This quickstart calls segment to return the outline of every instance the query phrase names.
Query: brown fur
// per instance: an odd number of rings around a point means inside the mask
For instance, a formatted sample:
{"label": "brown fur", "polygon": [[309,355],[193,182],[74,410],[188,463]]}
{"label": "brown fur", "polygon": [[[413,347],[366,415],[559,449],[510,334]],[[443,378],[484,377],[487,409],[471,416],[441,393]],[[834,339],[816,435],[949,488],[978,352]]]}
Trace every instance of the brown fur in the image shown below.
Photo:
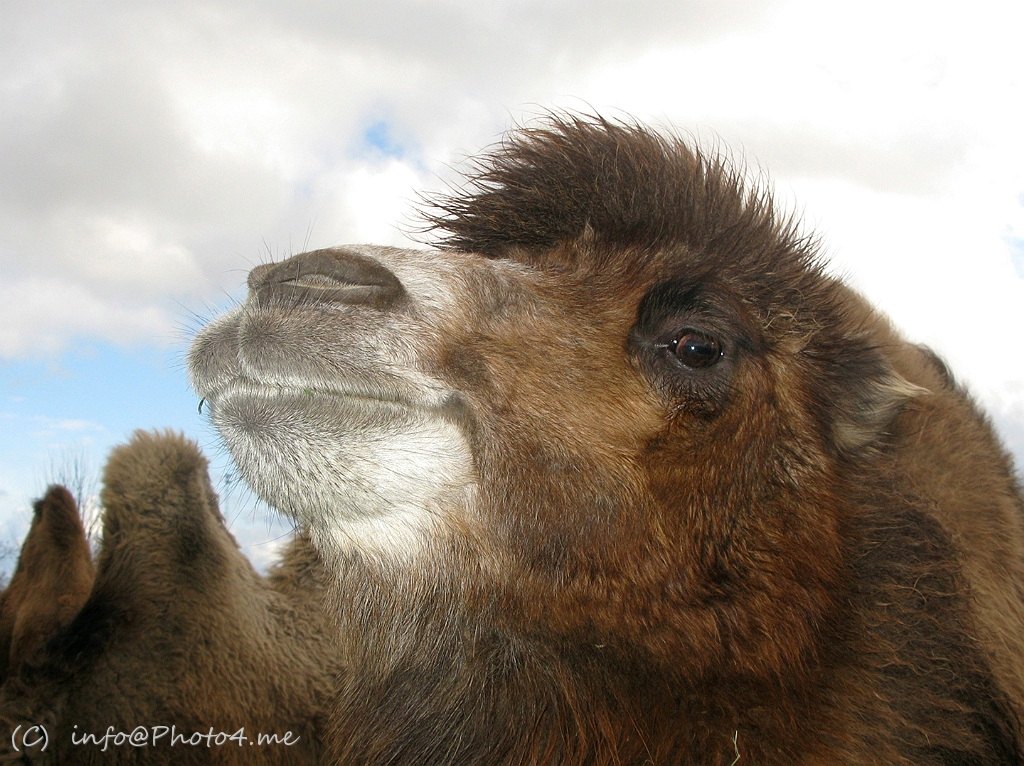
{"label": "brown fur", "polygon": [[[225,527],[207,476],[206,464],[195,445],[176,435],[140,433],[112,454],[103,478],[104,529],[94,590],[71,624],[52,641],[44,657],[25,665],[3,688],[0,699],[4,729],[40,723],[47,726],[51,744],[47,752],[30,751],[34,763],[134,763],[305,764],[318,762],[320,747],[320,706],[338,668],[329,628],[320,604],[322,566],[303,539],[288,548],[280,565],[264,579],[254,571]],[[99,735],[155,726],[174,727],[186,737],[211,731],[232,734],[243,728],[246,737],[292,732],[296,745],[227,744],[168,747],[169,733],[154,747],[73,745],[88,733]]]}
{"label": "brown fur", "polygon": [[[558,624],[564,645],[561,689],[565,741],[535,741],[528,761],[557,745],[561,762],[675,762],[730,763],[737,756],[754,763],[1004,763],[1018,760],[1024,689],[1024,520],[1018,481],[988,424],[928,353],[907,345],[858,297],[822,274],[810,243],[775,215],[766,193],[746,191],[725,164],[639,127],[570,119],[516,135],[481,164],[468,192],[441,202],[433,221],[449,247],[522,262],[550,273],[565,287],[546,299],[569,317],[520,326],[510,343],[528,337],[529,357],[487,339],[487,348],[466,337],[458,353],[482,359],[492,390],[524,396],[528,421],[501,434],[528,443],[575,430],[589,446],[573,480],[569,471],[552,474],[550,450],[512,451],[540,458],[519,466],[486,467],[495,476],[519,473],[517,502],[547,511],[534,530],[515,529],[537,554],[549,549],[552,532],[563,549],[529,565],[555,580],[518,573],[524,624]],[[750,347],[722,389],[682,386],[638,345],[665,315],[681,310],[723,331]],[[639,417],[626,406],[649,398],[595,353],[576,363],[540,352],[576,335],[608,356],[624,317],[634,322],[624,345],[634,367],[660,393],[666,420]],[[620,465],[626,460],[640,462],[639,495],[632,498]],[[588,635],[603,659],[578,662]],[[566,517],[599,534],[589,539],[564,528]],[[604,445],[626,443],[629,457],[601,455]],[[628,401],[609,403],[604,388]],[[597,382],[572,378],[578,368]],[[520,686],[508,698],[531,695]]]}
{"label": "brown fur", "polygon": [[0,682],[19,667],[22,661],[33,654],[73,618],[87,598],[93,582],[94,571],[90,549],[76,503],[65,487],[53,486],[34,506],[34,517],[23,545],[15,571],[8,586],[0,596]]}

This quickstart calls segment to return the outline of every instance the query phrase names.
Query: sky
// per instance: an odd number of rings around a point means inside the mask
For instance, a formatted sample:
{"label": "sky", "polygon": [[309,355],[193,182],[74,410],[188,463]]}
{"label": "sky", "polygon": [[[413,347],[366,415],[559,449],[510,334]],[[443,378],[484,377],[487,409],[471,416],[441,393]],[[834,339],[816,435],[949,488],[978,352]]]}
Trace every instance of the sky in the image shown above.
{"label": "sky", "polygon": [[269,562],[289,529],[241,486],[188,384],[185,362],[189,341],[204,322],[243,299],[245,275],[252,266],[316,247],[347,243],[409,244],[418,194],[457,181],[459,167],[510,128],[557,108],[632,117],[721,148],[773,184],[779,199],[821,237],[832,268],[889,314],[910,339],[934,346],[987,411],[1019,463],[1024,466],[1024,199],[1024,5],[1018,1],[874,0],[843,4],[804,0],[390,0],[326,2],[96,0],[88,4],[32,0],[0,0],[0,327],[0,544],[18,545],[29,524],[31,503],[52,481],[72,481],[91,497],[108,451],[138,429],[179,429],[199,442],[208,456],[231,529],[258,566]]}

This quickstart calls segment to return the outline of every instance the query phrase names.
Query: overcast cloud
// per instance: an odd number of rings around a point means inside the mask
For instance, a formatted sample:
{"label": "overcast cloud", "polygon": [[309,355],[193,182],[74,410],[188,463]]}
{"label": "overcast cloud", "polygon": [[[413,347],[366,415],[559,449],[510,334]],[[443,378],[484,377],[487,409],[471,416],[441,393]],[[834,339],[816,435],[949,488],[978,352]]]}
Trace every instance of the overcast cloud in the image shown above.
{"label": "overcast cloud", "polygon": [[503,129],[552,107],[629,114],[729,148],[737,157],[773,178],[780,195],[820,232],[837,269],[890,313],[912,338],[934,344],[985,403],[1020,457],[1024,451],[1024,217],[1023,4],[879,1],[837,5],[809,0],[620,2],[616,0],[380,0],[358,3],[201,2],[185,3],[103,0],[87,4],[0,0],[0,362],[45,359],[58,366],[63,354],[91,343],[160,348],[184,343],[182,331],[238,295],[250,265],[315,246],[362,241],[404,243],[416,192],[454,180],[459,162],[497,140]]}

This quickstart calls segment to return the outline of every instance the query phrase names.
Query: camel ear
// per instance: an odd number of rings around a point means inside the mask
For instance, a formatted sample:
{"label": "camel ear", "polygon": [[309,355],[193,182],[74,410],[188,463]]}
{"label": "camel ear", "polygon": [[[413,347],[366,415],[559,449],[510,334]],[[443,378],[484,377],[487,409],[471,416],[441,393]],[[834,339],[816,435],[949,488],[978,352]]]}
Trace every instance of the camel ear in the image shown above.
{"label": "camel ear", "polygon": [[879,373],[862,378],[854,378],[835,402],[836,409],[833,424],[833,441],[838,450],[845,454],[856,454],[876,445],[891,433],[891,426],[894,420],[912,399],[928,393],[927,389],[911,383],[893,369],[887,360],[882,359]]}

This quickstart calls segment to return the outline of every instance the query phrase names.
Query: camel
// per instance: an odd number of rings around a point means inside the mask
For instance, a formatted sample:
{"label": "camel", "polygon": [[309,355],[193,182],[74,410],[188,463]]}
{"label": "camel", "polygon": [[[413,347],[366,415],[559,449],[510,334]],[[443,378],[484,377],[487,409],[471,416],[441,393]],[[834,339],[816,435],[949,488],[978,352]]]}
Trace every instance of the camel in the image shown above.
{"label": "camel", "polygon": [[256,572],[226,528],[209,479],[207,464],[196,445],[178,434],[140,432],[112,453],[103,474],[103,530],[93,589],[69,623],[0,686],[0,728],[9,734],[0,743],[0,759],[33,763],[316,764],[322,752],[323,708],[341,669],[332,624],[321,603],[326,575],[317,553],[300,532],[266,577]]}
{"label": "camel", "polygon": [[248,299],[201,330],[189,355],[192,382],[241,472],[259,495],[305,530],[328,573],[325,588],[345,671],[336,676],[326,714],[324,762],[342,764],[1020,764],[1024,699],[1024,512],[1014,467],[983,414],[935,354],[904,339],[869,302],[826,272],[815,241],[773,204],[771,193],[723,155],[633,122],[580,115],[555,115],[514,132],[472,165],[465,185],[430,202],[426,249],[354,245],[311,251],[251,270]]}

